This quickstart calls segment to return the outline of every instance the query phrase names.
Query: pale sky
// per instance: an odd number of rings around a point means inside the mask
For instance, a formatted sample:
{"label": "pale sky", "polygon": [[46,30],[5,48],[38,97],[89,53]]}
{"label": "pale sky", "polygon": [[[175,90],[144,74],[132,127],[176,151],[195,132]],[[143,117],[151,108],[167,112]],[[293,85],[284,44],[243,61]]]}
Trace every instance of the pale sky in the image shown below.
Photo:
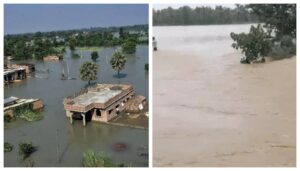
{"label": "pale sky", "polygon": [[215,8],[215,6],[219,5],[230,8],[235,8],[235,4],[153,4],[153,8],[156,10],[159,10],[164,9],[170,7],[175,8],[173,9],[177,9],[183,6],[188,6],[192,8],[200,7],[202,6],[206,6],[210,7]]}

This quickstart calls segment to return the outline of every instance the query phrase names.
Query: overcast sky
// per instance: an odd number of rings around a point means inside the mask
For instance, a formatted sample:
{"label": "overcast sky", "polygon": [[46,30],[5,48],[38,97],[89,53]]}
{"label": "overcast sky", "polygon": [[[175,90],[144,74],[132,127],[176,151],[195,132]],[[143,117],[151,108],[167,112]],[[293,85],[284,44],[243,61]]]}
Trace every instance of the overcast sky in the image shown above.
{"label": "overcast sky", "polygon": [[221,5],[225,7],[234,8],[235,8],[235,4],[153,4],[153,8],[157,10],[160,9],[164,9],[170,7],[177,9],[180,7],[185,6],[190,6],[192,8],[196,8],[198,5],[198,7],[203,6],[208,6],[214,8],[216,7],[214,6]]}
{"label": "overcast sky", "polygon": [[148,4],[75,4],[8,4],[4,4],[4,34],[11,34],[44,31],[49,31],[73,29],[96,27],[121,26],[140,24],[148,24]]}

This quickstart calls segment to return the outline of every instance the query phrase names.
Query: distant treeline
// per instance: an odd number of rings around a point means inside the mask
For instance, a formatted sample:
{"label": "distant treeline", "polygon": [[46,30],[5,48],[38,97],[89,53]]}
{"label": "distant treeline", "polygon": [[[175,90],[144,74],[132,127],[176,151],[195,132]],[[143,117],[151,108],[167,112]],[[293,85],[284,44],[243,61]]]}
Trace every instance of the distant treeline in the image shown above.
{"label": "distant treeline", "polygon": [[41,32],[18,34],[4,35],[4,56],[12,56],[15,60],[22,59],[41,59],[45,56],[51,54],[60,54],[65,52],[66,48],[69,48],[74,51],[76,47],[106,47],[122,45],[130,41],[136,44],[143,43],[148,43],[148,25],[132,25],[134,26],[111,27],[106,28],[98,27],[86,29],[80,29],[57,31],[45,32]]}
{"label": "distant treeline", "polygon": [[158,10],[153,10],[153,25],[159,26],[168,25],[198,25],[221,24],[228,24],[249,23],[257,21],[257,17],[248,10],[245,6],[237,4],[234,9],[229,8],[220,6],[216,6],[216,8],[206,7],[197,7],[193,9],[187,6],[184,6],[177,9],[174,9],[170,7],[166,9]]}

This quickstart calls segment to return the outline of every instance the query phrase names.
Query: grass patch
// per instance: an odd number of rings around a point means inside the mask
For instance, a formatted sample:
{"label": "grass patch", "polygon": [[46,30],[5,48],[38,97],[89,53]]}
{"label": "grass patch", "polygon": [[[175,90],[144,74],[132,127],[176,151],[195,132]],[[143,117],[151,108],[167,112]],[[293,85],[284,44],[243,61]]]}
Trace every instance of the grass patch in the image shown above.
{"label": "grass patch", "polygon": [[83,154],[83,163],[82,163],[84,167],[126,167],[124,163],[117,164],[113,162],[112,161],[109,157],[106,156],[102,153],[97,153],[92,151],[88,151]]}
{"label": "grass patch", "polygon": [[11,152],[13,149],[13,145],[11,143],[5,142],[4,145],[4,152]]}
{"label": "grass patch", "polygon": [[20,113],[18,116],[18,117],[27,121],[31,121],[29,122],[41,120],[43,117],[41,113],[42,112],[35,112],[31,110],[27,109],[28,110],[25,110],[21,112]]}

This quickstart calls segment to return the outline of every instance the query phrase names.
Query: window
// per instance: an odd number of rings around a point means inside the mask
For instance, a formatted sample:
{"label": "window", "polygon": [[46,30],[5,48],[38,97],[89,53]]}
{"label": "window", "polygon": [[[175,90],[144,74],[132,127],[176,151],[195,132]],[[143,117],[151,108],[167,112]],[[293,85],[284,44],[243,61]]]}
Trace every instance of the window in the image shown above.
{"label": "window", "polygon": [[101,117],[101,112],[98,108],[98,110],[96,110],[96,115],[97,117]]}

